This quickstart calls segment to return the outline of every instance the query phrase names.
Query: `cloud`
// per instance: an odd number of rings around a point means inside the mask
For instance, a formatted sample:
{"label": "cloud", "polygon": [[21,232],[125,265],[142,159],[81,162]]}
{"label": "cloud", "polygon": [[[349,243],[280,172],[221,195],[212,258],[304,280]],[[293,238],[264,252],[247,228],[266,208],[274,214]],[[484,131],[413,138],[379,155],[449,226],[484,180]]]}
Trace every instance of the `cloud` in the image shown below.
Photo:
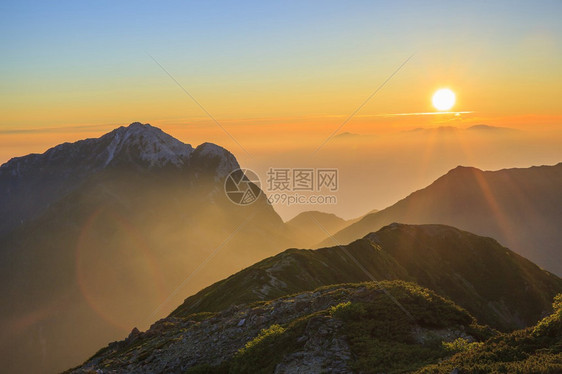
{"label": "cloud", "polygon": [[474,113],[474,111],[462,111],[454,112],[449,111],[445,112],[423,112],[405,113],[385,114],[377,115],[383,117],[405,116],[416,116],[435,115],[442,115],[451,114],[455,115],[466,114]]}
{"label": "cloud", "polygon": [[101,125],[74,125],[54,127],[21,128],[14,128],[0,129],[0,134],[42,134],[57,133],[80,132],[86,132],[97,131],[110,130],[115,128],[117,126],[114,124],[105,124]]}

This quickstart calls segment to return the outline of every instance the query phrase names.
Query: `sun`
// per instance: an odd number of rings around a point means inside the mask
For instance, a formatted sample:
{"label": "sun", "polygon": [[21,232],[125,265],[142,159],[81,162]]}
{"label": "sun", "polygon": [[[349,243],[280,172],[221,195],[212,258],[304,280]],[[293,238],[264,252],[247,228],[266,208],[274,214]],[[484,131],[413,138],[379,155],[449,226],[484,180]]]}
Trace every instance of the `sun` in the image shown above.
{"label": "sun", "polygon": [[447,88],[443,88],[436,91],[433,96],[432,99],[433,106],[440,111],[450,110],[455,103],[456,98],[455,93],[451,90]]}

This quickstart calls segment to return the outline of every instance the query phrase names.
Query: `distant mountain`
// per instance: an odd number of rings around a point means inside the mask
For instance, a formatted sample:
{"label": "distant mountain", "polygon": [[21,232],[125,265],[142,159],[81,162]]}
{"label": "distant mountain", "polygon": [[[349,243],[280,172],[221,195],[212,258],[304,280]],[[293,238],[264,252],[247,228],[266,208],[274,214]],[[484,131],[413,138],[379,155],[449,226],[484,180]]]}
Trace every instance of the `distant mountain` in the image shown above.
{"label": "distant mountain", "polygon": [[355,139],[364,135],[348,132],[344,132],[334,136],[334,138],[339,139]]}
{"label": "distant mountain", "polygon": [[468,131],[477,132],[475,131],[482,132],[506,132],[510,133],[517,132],[517,130],[512,128],[504,127],[493,126],[482,124],[477,124],[479,125],[474,125],[467,128],[466,130]]}
{"label": "distant mountain", "polygon": [[[430,291],[410,283],[395,281],[377,284],[369,283],[332,286],[284,297],[268,302],[233,308],[218,313],[196,314],[180,318],[170,317],[157,322],[146,332],[133,331],[126,340],[109,344],[81,366],[67,373],[90,373],[99,370],[118,373],[132,372],[139,373],[163,372],[202,373],[319,373],[387,372],[391,367],[395,372],[418,368],[427,362],[434,363],[450,354],[441,343],[463,337],[477,342],[495,333],[477,324],[466,311]],[[394,301],[411,311],[411,318],[403,313]]]}
{"label": "distant mountain", "polygon": [[[67,373],[88,373],[97,371],[146,373],[157,372],[212,373],[314,373],[328,371],[334,373],[373,372],[460,372],[507,367],[525,372],[555,372],[562,367],[559,358],[561,295],[555,298],[554,313],[530,329],[504,334],[478,323],[485,320],[498,327],[532,324],[552,310],[549,304],[562,287],[562,280],[541,269],[490,239],[440,225],[416,226],[393,224],[347,246],[308,250],[290,250],[256,264],[192,296],[170,316],[155,323],[146,333],[134,329],[125,340],[108,344],[82,365]],[[429,286],[425,288],[413,283],[398,280],[374,282],[360,282],[367,279],[366,270],[380,279],[410,279]],[[467,310],[479,316],[478,322]],[[466,305],[466,310],[451,301]],[[357,261],[353,261],[346,252],[351,253]]]}
{"label": "distant mountain", "polygon": [[[439,223],[451,225],[480,235],[491,236],[521,255],[528,258],[540,266],[557,274],[562,275],[562,162],[556,165],[494,171],[484,171],[470,167],[457,167],[438,179],[428,187],[413,193],[404,199],[389,207],[373,214],[368,214],[358,222],[343,229],[333,236],[340,243],[348,243],[393,222],[417,224],[430,223]],[[333,238],[327,238],[319,245],[333,245]]]}
{"label": "distant mountain", "polygon": [[[368,281],[364,268],[378,280],[397,280],[413,281],[446,297],[468,310],[481,322],[499,329],[512,329],[532,325],[549,311],[552,298],[562,290],[562,280],[502,246],[493,239],[479,236],[444,225],[414,225],[392,224],[347,245],[311,250],[291,249],[260,262],[189,297],[170,315],[174,317],[184,317],[192,313],[220,311],[233,305],[271,299],[332,284]],[[345,252],[351,253],[358,262],[351,260]]]}
{"label": "distant mountain", "polygon": [[93,348],[108,340],[122,337],[134,326],[145,326],[157,316],[164,316],[186,296],[211,283],[294,244],[290,232],[262,194],[252,205],[240,206],[229,201],[223,190],[225,176],[240,167],[235,157],[222,147],[209,143],[193,148],[149,125],[134,123],[127,127],[121,127],[99,138],[59,145],[42,154],[15,158],[0,167],[0,293],[3,299],[0,309],[0,359],[4,372],[54,372],[82,361]]}
{"label": "distant mountain", "polygon": [[307,247],[315,244],[326,237],[326,230],[330,233],[334,233],[358,221],[361,217],[349,220],[345,220],[339,217],[334,214],[316,211],[306,211],[299,214],[290,220],[286,222],[287,226],[294,230],[295,234],[299,236],[299,243],[303,246]]}

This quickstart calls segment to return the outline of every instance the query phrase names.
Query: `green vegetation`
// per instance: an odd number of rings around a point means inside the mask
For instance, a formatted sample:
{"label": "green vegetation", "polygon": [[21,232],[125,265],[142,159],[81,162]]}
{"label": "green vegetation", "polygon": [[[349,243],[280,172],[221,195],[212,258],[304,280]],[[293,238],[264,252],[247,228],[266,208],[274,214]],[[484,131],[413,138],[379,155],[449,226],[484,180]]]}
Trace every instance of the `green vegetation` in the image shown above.
{"label": "green vegetation", "polygon": [[194,313],[184,317],[184,319],[193,321],[200,322],[210,318],[216,315],[216,313],[212,312],[202,312],[198,313]]}
{"label": "green vegetation", "polygon": [[556,373],[562,372],[562,293],[555,297],[553,305],[554,312],[542,320],[534,327],[507,334],[502,334],[472,348],[460,352],[441,364],[428,366],[422,369],[417,373],[449,373],[456,367],[460,373]]}
{"label": "green vegetation", "polygon": [[[399,373],[415,370],[448,356],[450,353],[442,343],[442,336],[432,333],[436,329],[464,330],[480,338],[488,336],[485,328],[477,325],[472,317],[460,307],[428,290],[411,283],[396,281],[394,282],[381,282],[380,286],[386,292],[380,292],[373,300],[363,303],[343,303],[331,308],[331,315],[344,321],[345,325],[344,329],[355,359],[351,364],[352,368],[358,372],[367,373]],[[412,316],[407,315],[398,304],[402,305]],[[386,293],[392,294],[396,301],[390,298]]]}
{"label": "green vegetation", "polygon": [[[233,305],[248,304],[313,290],[323,286],[333,285],[345,283],[357,283],[369,280],[362,272],[358,272],[356,267],[342,252],[340,248],[327,248],[316,250],[304,250],[290,249],[273,257],[261,261],[225,279],[210,286],[185,300],[170,316],[183,317],[195,312],[208,311],[214,312],[223,310]],[[376,250],[369,241],[358,241],[354,246],[357,251],[354,255],[376,277],[382,279],[398,279],[411,280],[400,266],[389,256],[385,252]],[[266,296],[255,291],[263,289],[265,284],[269,287]],[[282,283],[271,283],[271,275],[281,280]]]}
{"label": "green vegetation", "polygon": [[[191,374],[236,374],[249,373],[264,374],[273,373],[278,364],[290,358],[292,354],[313,355],[309,342],[330,341],[336,338],[346,342],[349,347],[337,344],[336,351],[327,348],[329,357],[336,356],[357,373],[398,373],[437,374],[452,373],[455,369],[460,373],[562,373],[562,294],[555,297],[553,305],[554,312],[532,327],[510,333],[500,333],[488,327],[479,325],[467,311],[432,291],[413,283],[401,281],[384,281],[324,286],[307,295],[309,303],[319,303],[322,307],[309,309],[304,316],[296,314],[291,321],[274,323],[258,332],[254,332],[238,342],[231,354],[221,364],[214,366],[206,362],[187,370]],[[173,340],[154,337],[136,341],[112,353],[102,351],[97,354],[105,358],[99,365],[108,369],[123,367],[121,357],[139,352],[138,358],[145,359],[157,349],[165,349]],[[248,310],[271,304],[291,306],[292,297],[253,304]],[[202,313],[185,317],[189,321],[210,318],[214,313]],[[174,335],[175,341],[180,342],[181,336]],[[136,350],[139,345],[145,346],[141,351]],[[284,309],[284,316],[291,309]]]}
{"label": "green vegetation", "polygon": [[[344,246],[376,279],[415,282],[453,301],[464,308],[481,322],[501,331],[511,331],[535,324],[548,311],[553,297],[562,291],[562,279],[545,271],[491,239],[479,236],[444,225],[410,225],[396,224]],[[171,314],[176,317],[183,317],[196,312],[224,310],[235,304],[248,304],[312,290],[329,285],[365,282],[368,278],[339,246],[314,250],[303,250],[291,249],[262,261],[209,287],[190,297]],[[428,323],[440,316],[429,314],[425,317]]]}
{"label": "green vegetation", "polygon": [[268,374],[273,372],[276,366],[285,356],[302,348],[305,342],[298,342],[298,337],[302,335],[309,319],[315,314],[293,321],[285,327],[275,324],[261,331],[258,336],[250,341],[242,348],[238,352],[234,357],[218,366],[201,365],[194,367],[187,371],[188,374],[197,374],[201,373],[218,374],[244,374],[242,373]]}
{"label": "green vegetation", "polygon": [[[270,291],[262,300],[270,300],[286,295],[314,289],[332,289],[344,293],[347,287],[381,288],[375,297],[367,300],[352,300],[342,297],[342,302],[322,312],[325,316],[341,320],[344,324],[343,330],[353,355],[350,365],[356,372],[373,373],[396,373],[417,371],[424,373],[449,373],[458,367],[460,373],[504,372],[549,373],[562,372],[562,296],[556,296],[553,306],[555,312],[537,323],[535,327],[502,334],[491,328],[478,325],[472,315],[494,328],[510,332],[523,321],[526,325],[533,324],[548,310],[552,297],[562,289],[562,280],[544,271],[492,240],[442,225],[395,225],[392,229],[384,228],[373,236],[354,242],[345,247],[378,279],[401,279],[406,281],[385,281],[378,284],[362,282],[362,275],[337,247],[317,250],[290,250],[261,262],[187,300],[175,313],[179,315],[193,311],[193,305],[206,305],[212,310],[219,310],[234,300],[255,301],[257,306],[268,302],[258,301],[255,291],[267,284]],[[284,356],[299,349],[295,327],[289,324],[264,331],[221,368],[222,372],[234,373],[245,372],[269,373]],[[391,294],[411,315],[406,314],[385,292]],[[282,282],[271,283],[271,275]]]}
{"label": "green vegetation", "polygon": [[235,355],[230,364],[229,373],[233,374],[244,373],[272,373],[276,365],[281,361],[283,357],[301,348],[304,344],[297,342],[298,336],[304,331],[305,325],[301,319],[291,324],[285,328],[278,325],[273,325],[269,328],[264,330],[254,339],[246,344],[247,345]]}
{"label": "green vegetation", "polygon": [[460,337],[451,342],[442,342],[444,349],[449,352],[452,353],[464,352],[469,351],[481,346],[484,343],[478,342],[470,342],[464,338]]}
{"label": "green vegetation", "polygon": [[535,327],[532,332],[532,336],[537,338],[544,337],[552,337],[561,336],[562,332],[562,294],[559,294],[554,298],[553,307],[554,312],[549,316],[541,320]]}
{"label": "green vegetation", "polygon": [[243,355],[244,354],[250,352],[250,353],[254,350],[259,349],[260,345],[263,345],[271,342],[275,340],[276,336],[283,334],[287,330],[276,323],[267,329],[263,329],[256,338],[246,343],[245,347],[239,350],[239,354]]}
{"label": "green vegetation", "polygon": [[341,303],[335,306],[331,307],[330,311],[330,315],[334,317],[339,318],[343,320],[347,320],[360,319],[366,312],[365,308],[364,308],[363,304],[357,303],[352,303],[349,301],[347,302]]}
{"label": "green vegetation", "polygon": [[[434,293],[415,284],[401,281],[386,281],[378,283],[366,283],[347,285],[338,285],[320,288],[332,295],[349,293],[349,288],[365,287],[368,291],[365,301],[358,302],[346,301],[291,322],[284,326],[275,324],[261,331],[256,337],[245,344],[232,359],[217,367],[201,366],[192,369],[187,373],[272,373],[277,365],[284,357],[303,348],[305,342],[300,338],[304,335],[307,323],[315,317],[340,319],[344,324],[341,330],[349,344],[354,358],[350,363],[351,367],[358,372],[369,373],[398,373],[415,370],[449,356],[453,353],[442,343],[443,337],[432,332],[436,330],[464,331],[477,339],[483,339],[491,336],[493,331],[478,325],[468,312]],[[412,314],[413,320],[401,310],[394,300],[398,302]],[[423,335],[423,342],[418,341],[417,333]]]}

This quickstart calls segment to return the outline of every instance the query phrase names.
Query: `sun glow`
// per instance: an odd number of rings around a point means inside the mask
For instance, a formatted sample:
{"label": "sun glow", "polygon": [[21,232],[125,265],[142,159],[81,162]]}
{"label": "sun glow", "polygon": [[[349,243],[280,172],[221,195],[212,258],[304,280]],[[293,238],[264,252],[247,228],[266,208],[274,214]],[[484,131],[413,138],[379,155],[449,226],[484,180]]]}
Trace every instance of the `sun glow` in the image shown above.
{"label": "sun glow", "polygon": [[456,97],[454,92],[447,88],[443,88],[445,89],[440,89],[435,92],[432,98],[433,105],[437,110],[441,111],[450,110],[455,103]]}

